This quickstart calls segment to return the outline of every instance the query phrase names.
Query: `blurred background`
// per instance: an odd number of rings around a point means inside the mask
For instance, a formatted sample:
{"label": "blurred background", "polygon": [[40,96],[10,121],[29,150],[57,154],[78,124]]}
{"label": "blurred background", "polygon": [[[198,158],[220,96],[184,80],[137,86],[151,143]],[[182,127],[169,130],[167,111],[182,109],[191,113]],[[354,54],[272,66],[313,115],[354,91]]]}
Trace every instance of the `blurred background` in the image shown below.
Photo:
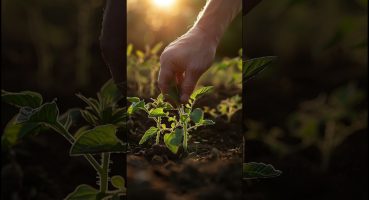
{"label": "blurred background", "polygon": [[[186,32],[195,22],[198,14],[204,6],[207,0],[128,0],[127,3],[127,37],[127,41],[139,49],[143,50],[147,46],[153,46],[161,41],[165,46]],[[227,56],[232,57],[238,56],[238,50],[242,47],[241,38],[242,25],[241,21],[242,19],[241,16],[234,20],[225,34],[219,47],[217,53],[217,57],[220,58]]]}
{"label": "blurred background", "polygon": [[368,199],[368,173],[367,92],[368,53],[367,44],[367,0],[328,0],[324,1],[308,0],[291,0],[267,1],[262,2],[243,19],[245,50],[246,57],[251,58],[273,55],[278,57],[275,63],[258,76],[244,85],[247,92],[243,104],[246,143],[244,156],[246,161],[252,161],[270,163],[284,172],[279,178],[244,183],[244,189],[247,199],[364,199]]}
{"label": "blurred background", "polygon": [[[128,61],[127,68],[128,74],[127,78],[128,82],[128,95],[137,95],[143,97],[150,97],[158,95],[159,91],[156,84],[159,67],[159,58],[162,51],[168,44],[176,39],[189,30],[196,20],[199,13],[206,3],[206,0],[127,0],[127,41],[128,45],[127,50]],[[241,79],[240,50],[242,47],[242,18],[240,14],[232,23],[224,35],[217,50],[214,66],[202,76],[199,85],[213,85],[219,87],[233,88],[239,90],[241,87]]]}
{"label": "blurred background", "polygon": [[[14,92],[27,90],[39,92],[43,95],[45,101],[50,101],[56,98],[61,113],[75,107],[85,107],[84,103],[74,95],[79,92],[89,97],[96,97],[96,93],[99,89],[110,77],[109,71],[102,59],[98,40],[100,33],[103,11],[105,0],[85,0],[81,1],[65,0],[55,0],[51,1],[45,0],[2,0],[1,5],[1,49],[1,79],[2,89]],[[35,199],[39,200],[62,199],[69,193],[73,191],[78,184],[85,183],[96,187],[96,173],[86,160],[79,157],[69,157],[69,151],[70,145],[64,138],[52,131],[44,131],[35,137],[27,137],[11,149],[7,149],[2,146],[1,193],[1,199]],[[1,119],[2,131],[11,118],[17,113],[18,109],[2,103],[1,108]],[[122,174],[123,164],[122,158],[117,155],[111,173]]]}
{"label": "blurred background", "polygon": [[[1,37],[2,58],[1,79],[2,89],[9,91],[21,91],[28,90],[42,93],[46,102],[56,98],[61,113],[70,108],[86,106],[74,94],[80,92],[87,96],[95,96],[97,89],[110,78],[109,71],[102,59],[98,40],[100,33],[105,0],[86,0],[82,1],[64,0],[27,0],[2,0],[1,4],[2,14],[1,19],[2,39]],[[84,182],[93,185],[95,180],[94,172],[83,159],[68,157],[69,144],[63,141],[60,136],[51,132],[45,132],[34,138],[28,138],[15,146],[12,151],[2,151],[2,185],[6,184],[10,187],[3,188],[4,193],[3,200],[16,193],[20,199],[61,199],[78,184]],[[166,0],[162,1],[154,0],[128,0],[127,23],[128,42],[132,45],[127,47],[132,53],[128,66],[158,66],[157,61],[162,50],[167,44],[186,32],[196,19],[198,13],[205,4],[206,0]],[[214,69],[207,77],[211,77],[215,73],[220,74],[217,79],[206,79],[201,83],[205,85],[226,85],[234,90],[227,90],[219,95],[219,102],[214,102],[215,106],[222,100],[238,93],[241,86],[241,72],[239,54],[241,46],[242,19],[240,15],[232,24],[223,38],[219,48]],[[18,110],[2,103],[1,121],[2,129]],[[155,69],[151,74],[151,68],[141,68],[144,75],[150,74],[150,87],[144,87],[153,93],[142,90],[143,94],[158,94],[155,85]],[[142,86],[147,80],[129,74],[129,77],[137,78]],[[239,108],[240,99],[236,97],[234,101]],[[231,77],[226,75],[230,72],[235,75]],[[69,179],[69,177],[80,177],[75,179]],[[13,178],[15,182],[8,182]]]}

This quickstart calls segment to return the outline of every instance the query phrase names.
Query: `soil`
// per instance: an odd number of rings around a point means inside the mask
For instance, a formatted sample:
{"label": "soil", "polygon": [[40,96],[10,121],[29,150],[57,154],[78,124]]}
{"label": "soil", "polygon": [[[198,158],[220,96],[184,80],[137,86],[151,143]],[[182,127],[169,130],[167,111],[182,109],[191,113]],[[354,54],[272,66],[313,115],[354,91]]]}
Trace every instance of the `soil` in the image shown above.
{"label": "soil", "polygon": [[[127,157],[128,199],[192,200],[209,199],[223,199],[225,200],[242,199],[242,118],[241,111],[233,116],[231,122],[226,122],[225,118],[220,118],[214,119],[209,116],[204,116],[215,121],[215,125],[207,127],[202,127],[191,133],[191,138],[189,142],[189,153],[184,153],[181,147],[176,155],[171,152],[162,144],[156,145],[151,141],[143,145],[138,145],[139,141],[146,129],[153,125],[151,121],[142,113],[135,114],[129,123],[130,127],[128,137],[130,148]],[[216,107],[217,103],[226,98],[234,95],[230,95],[230,90],[217,89],[218,94],[211,94],[206,96],[199,100],[195,107],[201,107],[205,105],[211,107]]]}

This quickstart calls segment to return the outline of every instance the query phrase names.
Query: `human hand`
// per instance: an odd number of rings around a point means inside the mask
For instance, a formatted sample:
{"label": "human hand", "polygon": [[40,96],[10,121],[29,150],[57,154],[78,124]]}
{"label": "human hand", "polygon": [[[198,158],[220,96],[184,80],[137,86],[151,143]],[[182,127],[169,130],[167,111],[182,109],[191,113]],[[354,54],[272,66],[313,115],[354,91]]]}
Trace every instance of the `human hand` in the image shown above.
{"label": "human hand", "polygon": [[168,45],[164,50],[160,57],[160,63],[161,65],[158,78],[158,86],[163,94],[167,94],[170,86],[174,81],[179,86],[180,92],[180,99],[182,103],[187,102],[202,74],[210,67],[212,62],[214,59],[217,45],[217,41],[201,28],[197,27],[194,27],[186,33]]}

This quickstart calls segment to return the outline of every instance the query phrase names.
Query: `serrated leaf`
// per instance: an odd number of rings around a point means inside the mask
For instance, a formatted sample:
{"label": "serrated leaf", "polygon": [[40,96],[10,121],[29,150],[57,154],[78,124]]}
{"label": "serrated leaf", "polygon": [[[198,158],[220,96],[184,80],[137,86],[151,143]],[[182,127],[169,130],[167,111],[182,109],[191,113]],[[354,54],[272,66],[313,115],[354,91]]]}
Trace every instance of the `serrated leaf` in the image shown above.
{"label": "serrated leaf", "polygon": [[97,125],[98,123],[98,118],[94,115],[88,111],[86,110],[82,110],[80,111],[82,116],[86,121],[87,122],[92,125]]}
{"label": "serrated leaf", "polygon": [[201,123],[201,125],[205,126],[208,125],[214,125],[215,123],[215,122],[211,120],[207,120],[206,118],[206,120],[202,120]]}
{"label": "serrated leaf", "polygon": [[190,115],[191,120],[197,124],[198,123],[202,122],[204,117],[204,114],[202,110],[198,108],[197,108],[193,110]]}
{"label": "serrated leaf", "polygon": [[17,123],[45,123],[51,125],[53,125],[57,123],[59,112],[58,108],[55,102],[54,101],[52,102],[43,104],[43,105],[38,108],[34,109],[33,109],[29,107],[24,107],[20,109],[17,119]]}
{"label": "serrated leaf", "polygon": [[175,108],[169,103],[165,102],[163,108],[166,110],[172,110]]}
{"label": "serrated leaf", "polygon": [[80,137],[82,133],[83,133],[89,129],[89,126],[83,126],[78,129],[77,130],[74,134],[75,139],[76,138]]}
{"label": "serrated leaf", "polygon": [[121,92],[117,86],[112,79],[110,79],[102,86],[99,93],[102,98],[104,99],[107,104],[116,103],[122,99],[123,97],[122,93]]}
{"label": "serrated leaf", "polygon": [[243,163],[243,179],[249,179],[266,178],[270,178],[278,176],[282,173],[280,170],[276,170],[272,165],[268,164],[252,162],[248,163]]}
{"label": "serrated leaf", "polygon": [[195,100],[199,98],[205,94],[211,92],[213,88],[213,86],[206,86],[208,87],[203,87],[199,89],[198,89],[194,92],[191,94],[190,98],[193,100]]}
{"label": "serrated leaf", "polygon": [[26,107],[36,108],[42,105],[43,100],[42,96],[38,93],[29,91],[24,91],[17,93],[9,92],[2,90],[2,95],[1,93],[2,99],[2,101],[11,105],[14,106],[19,107],[17,108]]}
{"label": "serrated leaf", "polygon": [[87,98],[81,94],[76,94],[76,96],[85,102],[89,107],[86,108],[91,108],[92,112],[93,110],[94,115],[99,115],[100,110],[99,107],[98,102],[95,100],[91,98]]}
{"label": "serrated leaf", "polygon": [[142,100],[138,102],[133,102],[129,107],[127,111],[128,115],[132,115],[135,112],[140,109],[145,109],[145,102]]}
{"label": "serrated leaf", "polygon": [[86,132],[81,133],[72,146],[70,151],[70,155],[92,154],[107,152],[125,152],[126,146],[122,141],[117,138],[116,133],[116,127],[112,125],[101,125],[103,126],[98,126],[93,129],[85,131]]}
{"label": "serrated leaf", "polygon": [[14,116],[7,124],[4,129],[1,138],[1,144],[2,148],[9,148],[16,144],[18,141],[29,134],[36,133],[38,133],[41,128],[40,127],[39,123],[27,123],[17,124],[15,123],[16,119],[17,116]]}
{"label": "serrated leaf", "polygon": [[139,142],[140,145],[147,141],[150,138],[155,135],[156,135],[156,134],[158,130],[158,128],[154,127],[150,127],[144,134]]}
{"label": "serrated leaf", "polygon": [[183,133],[184,135],[183,129],[176,128],[175,131],[169,134],[165,134],[164,137],[164,141],[168,149],[175,154],[178,152],[178,149],[181,143],[182,143],[183,137]]}
{"label": "serrated leaf", "polygon": [[96,189],[88,185],[82,184],[84,185],[79,185],[74,191],[67,196],[64,200],[98,200],[98,198],[99,190]]}
{"label": "serrated leaf", "polygon": [[136,97],[127,97],[127,101],[131,102],[132,103],[141,101],[140,100],[140,98]]}
{"label": "serrated leaf", "polygon": [[168,115],[165,113],[163,108],[156,108],[152,110],[149,112],[149,117],[163,117]]}
{"label": "serrated leaf", "polygon": [[125,189],[125,181],[123,177],[121,176],[115,175],[117,176],[113,176],[111,179],[111,182],[114,187],[118,189],[123,190]]}
{"label": "serrated leaf", "polygon": [[246,60],[244,63],[243,70],[243,81],[245,82],[263,70],[273,62],[276,58],[275,56],[266,56],[268,57],[263,57]]}
{"label": "serrated leaf", "polygon": [[66,112],[59,116],[59,122],[64,125],[64,126],[68,131],[70,127],[73,123],[74,123],[80,118],[81,114],[80,109],[76,108],[73,108],[66,111]]}

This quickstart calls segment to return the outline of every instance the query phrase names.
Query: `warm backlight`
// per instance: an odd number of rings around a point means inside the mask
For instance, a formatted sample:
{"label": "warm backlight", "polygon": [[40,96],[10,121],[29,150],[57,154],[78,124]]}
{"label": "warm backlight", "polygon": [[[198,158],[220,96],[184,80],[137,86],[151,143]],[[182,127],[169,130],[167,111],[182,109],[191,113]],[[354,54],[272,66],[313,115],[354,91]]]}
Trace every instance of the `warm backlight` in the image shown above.
{"label": "warm backlight", "polygon": [[174,5],[175,0],[153,0],[153,4],[158,7],[163,8],[168,8]]}

